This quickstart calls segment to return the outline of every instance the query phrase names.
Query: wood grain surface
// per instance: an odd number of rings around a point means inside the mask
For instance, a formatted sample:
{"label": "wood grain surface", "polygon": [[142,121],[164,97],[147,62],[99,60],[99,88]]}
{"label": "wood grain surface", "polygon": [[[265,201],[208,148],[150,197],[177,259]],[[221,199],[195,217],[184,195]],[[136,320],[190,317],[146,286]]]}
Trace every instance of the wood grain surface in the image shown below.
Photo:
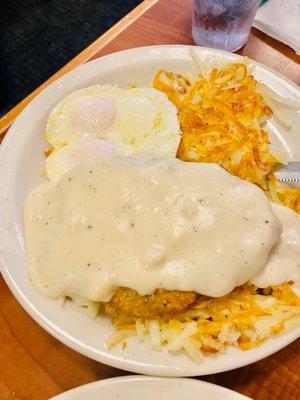
{"label": "wood grain surface", "polygon": [[[128,373],[98,363],[76,353],[54,339],[33,321],[17,302],[2,279],[0,279],[0,400],[45,400],[68,389],[93,381]],[[133,47],[156,44],[191,44],[192,40],[190,35],[192,0],[147,0],[104,35],[80,54],[50,80],[43,85],[43,89],[54,79],[83,62],[116,51]],[[258,400],[296,400],[300,399],[300,345],[299,340],[277,353],[255,364],[229,372],[203,378],[208,381],[225,386]],[[275,69],[299,84],[300,80],[300,58],[291,49],[256,30],[252,29],[248,42],[240,52]],[[22,102],[8,115],[0,120],[0,131],[3,137],[7,128],[25,106],[37,93],[40,89]]]}

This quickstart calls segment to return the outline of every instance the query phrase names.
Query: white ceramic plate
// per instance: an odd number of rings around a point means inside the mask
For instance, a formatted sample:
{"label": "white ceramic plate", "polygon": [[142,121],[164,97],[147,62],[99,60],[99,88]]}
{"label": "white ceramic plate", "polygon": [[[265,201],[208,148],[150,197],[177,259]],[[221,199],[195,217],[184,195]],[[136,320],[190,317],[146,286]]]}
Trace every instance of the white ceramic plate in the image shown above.
{"label": "white ceramic plate", "polygon": [[151,400],[155,399],[166,400],[180,400],[185,399],[188,393],[189,400],[197,400],[201,399],[208,400],[250,400],[249,398],[230,390],[213,384],[198,380],[191,379],[163,378],[139,376],[128,376],[103,380],[79,387],[59,395],[49,400],[130,400]]}
{"label": "white ceramic plate", "polygon": [[[125,350],[117,347],[110,351],[106,348],[107,340],[114,331],[109,318],[104,316],[91,320],[77,308],[71,305],[62,308],[57,301],[51,301],[40,296],[30,284],[27,278],[25,262],[22,217],[23,204],[26,194],[43,179],[39,173],[44,164],[43,150],[48,147],[43,138],[43,132],[49,112],[61,99],[74,90],[98,83],[116,83],[122,86],[126,86],[134,82],[142,86],[148,84],[156,71],[160,68],[167,68],[179,72],[196,72],[196,67],[189,55],[189,46],[157,46],[134,49],[110,55],[83,65],[62,77],[47,88],[30,103],[14,123],[0,148],[0,247],[2,275],[20,303],[33,318],[50,333],[66,345],[87,356],[106,364],[130,371],[152,375],[171,376],[194,376],[221,372],[246,365],[268,356],[287,345],[299,336],[300,329],[289,332],[270,339],[261,346],[247,351],[229,349],[227,353],[216,357],[206,356],[202,365],[196,365],[184,353],[170,354],[166,351],[160,353],[156,352],[134,338],[130,339]],[[285,109],[286,114],[295,121],[291,130],[287,131],[272,119],[268,124],[273,148],[276,153],[289,159],[300,160],[300,114],[293,110]],[[298,87],[278,74],[261,65],[256,64],[256,76],[282,95],[299,100],[300,95]],[[200,57],[213,61],[227,61],[240,59],[237,55],[204,48],[196,48]]]}

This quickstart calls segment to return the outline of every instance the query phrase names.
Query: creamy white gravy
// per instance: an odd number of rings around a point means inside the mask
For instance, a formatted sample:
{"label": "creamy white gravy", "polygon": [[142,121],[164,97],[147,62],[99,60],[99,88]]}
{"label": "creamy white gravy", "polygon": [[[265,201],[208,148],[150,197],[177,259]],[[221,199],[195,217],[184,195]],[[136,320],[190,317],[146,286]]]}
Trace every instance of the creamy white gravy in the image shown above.
{"label": "creamy white gravy", "polygon": [[264,288],[273,285],[278,285],[284,282],[292,281],[295,282],[300,280],[300,215],[286,207],[276,203],[272,203],[272,209],[274,213],[279,219],[281,221],[283,230],[278,242],[276,244],[270,253],[266,266],[262,272],[252,279],[252,283],[259,287]]}
{"label": "creamy white gravy", "polygon": [[110,300],[118,286],[133,288],[141,295],[151,294],[157,287],[172,290],[194,291],[210,296],[222,296],[248,281],[264,269],[271,249],[276,244],[281,233],[281,224],[272,211],[270,204],[263,192],[254,185],[231,175],[215,164],[189,163],[173,159],[142,160],[126,158],[118,158],[105,161],[93,160],[80,165],[64,175],[57,183],[48,182],[34,189],[28,196],[25,206],[25,232],[29,273],[33,285],[46,296],[53,298],[67,296],[83,300],[104,301]]}

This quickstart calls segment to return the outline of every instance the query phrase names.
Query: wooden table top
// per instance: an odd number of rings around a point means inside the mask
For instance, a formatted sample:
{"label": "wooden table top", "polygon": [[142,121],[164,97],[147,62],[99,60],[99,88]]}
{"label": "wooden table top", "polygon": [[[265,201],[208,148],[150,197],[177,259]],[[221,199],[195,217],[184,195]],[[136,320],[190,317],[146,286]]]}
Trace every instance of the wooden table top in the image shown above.
{"label": "wooden table top", "polygon": [[[93,381],[128,373],[101,364],[84,357],[65,346],[52,337],[33,321],[17,302],[2,279],[0,277],[0,400],[45,400],[68,389]],[[7,129],[20,112],[36,94],[60,76],[80,64],[109,53],[134,47],[157,44],[193,44],[190,33],[191,23],[192,0],[145,0],[139,6],[72,60],[39,88],[19,104],[0,120],[0,141]],[[267,400],[283,399],[295,400],[300,398],[300,343],[297,341],[275,354],[259,362],[237,370],[209,376],[202,379],[227,387],[249,396],[256,400]],[[248,42],[239,53],[265,64],[280,72],[300,85],[300,58],[288,47],[268,37],[256,29],[252,29]]]}

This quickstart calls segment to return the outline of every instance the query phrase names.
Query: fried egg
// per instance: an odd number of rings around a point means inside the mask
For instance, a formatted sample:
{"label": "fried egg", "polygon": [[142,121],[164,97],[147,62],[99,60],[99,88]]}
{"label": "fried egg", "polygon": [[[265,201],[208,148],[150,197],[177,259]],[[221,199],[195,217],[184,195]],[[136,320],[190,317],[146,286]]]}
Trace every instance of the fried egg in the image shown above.
{"label": "fried egg", "polygon": [[79,162],[92,158],[106,156],[113,153],[118,156],[139,155],[146,154],[175,157],[180,139],[180,128],[178,120],[176,107],[170,102],[165,94],[153,88],[142,88],[126,89],[113,85],[97,85],[82,89],[70,94],[56,105],[50,114],[46,128],[46,139],[52,148],[46,163],[47,176],[51,180],[57,179]]}
{"label": "fried egg", "polygon": [[78,140],[71,144],[58,148],[50,153],[46,160],[46,170],[48,179],[53,181],[59,179],[60,177],[80,163],[90,159],[98,158],[105,159],[116,155],[116,146],[110,141],[98,139],[93,137],[90,137]]}

